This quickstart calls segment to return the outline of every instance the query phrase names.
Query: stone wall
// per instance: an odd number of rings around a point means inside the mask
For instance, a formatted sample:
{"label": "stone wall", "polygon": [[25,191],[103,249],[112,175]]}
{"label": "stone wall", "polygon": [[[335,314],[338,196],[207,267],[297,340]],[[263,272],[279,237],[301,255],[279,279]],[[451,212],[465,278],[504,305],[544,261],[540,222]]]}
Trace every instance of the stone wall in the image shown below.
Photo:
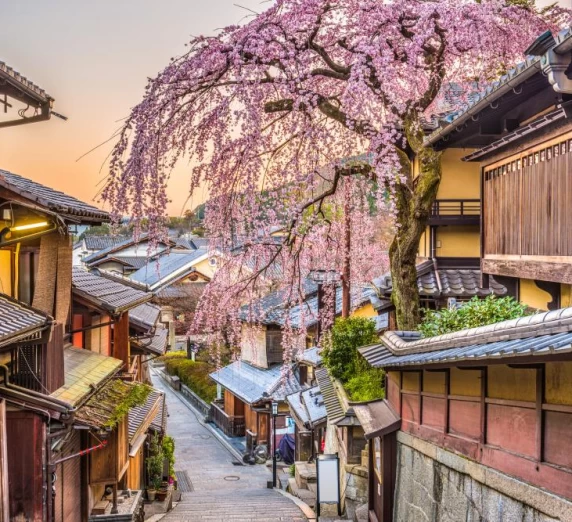
{"label": "stone wall", "polygon": [[431,522],[456,522],[460,521],[475,522],[504,522],[508,521],[531,522],[548,522],[572,520],[572,503],[518,480],[404,433],[400,432],[398,436],[398,454],[396,494],[394,518],[396,522],[424,521]]}

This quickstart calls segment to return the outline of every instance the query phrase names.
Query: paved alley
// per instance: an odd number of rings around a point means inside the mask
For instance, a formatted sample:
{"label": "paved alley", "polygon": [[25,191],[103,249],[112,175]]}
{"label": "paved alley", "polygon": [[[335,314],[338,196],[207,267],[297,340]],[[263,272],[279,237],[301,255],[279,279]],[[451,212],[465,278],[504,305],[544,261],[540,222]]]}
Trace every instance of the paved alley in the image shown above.
{"label": "paved alley", "polygon": [[278,492],[266,488],[266,482],[272,478],[271,472],[264,466],[234,465],[235,457],[211,434],[210,430],[202,425],[202,421],[178,395],[167,386],[159,376],[153,374],[153,385],[166,393],[169,416],[168,423],[168,434],[175,438],[176,446],[176,461],[175,468],[177,472],[186,472],[189,482],[180,489],[192,489],[182,494],[182,500],[163,520],[167,522],[231,521],[302,522],[307,520],[296,504]]}

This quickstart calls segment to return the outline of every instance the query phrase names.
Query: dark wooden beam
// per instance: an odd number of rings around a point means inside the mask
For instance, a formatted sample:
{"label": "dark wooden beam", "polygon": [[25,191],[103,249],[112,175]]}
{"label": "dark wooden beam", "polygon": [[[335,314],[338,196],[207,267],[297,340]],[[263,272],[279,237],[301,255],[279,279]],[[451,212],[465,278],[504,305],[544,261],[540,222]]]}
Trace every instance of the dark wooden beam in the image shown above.
{"label": "dark wooden beam", "polygon": [[490,259],[484,258],[481,263],[482,271],[486,273],[494,275],[498,282],[497,276],[503,276],[535,280],[550,281],[559,283],[572,284],[572,263],[532,260],[528,260],[524,258],[520,260],[504,259]]}

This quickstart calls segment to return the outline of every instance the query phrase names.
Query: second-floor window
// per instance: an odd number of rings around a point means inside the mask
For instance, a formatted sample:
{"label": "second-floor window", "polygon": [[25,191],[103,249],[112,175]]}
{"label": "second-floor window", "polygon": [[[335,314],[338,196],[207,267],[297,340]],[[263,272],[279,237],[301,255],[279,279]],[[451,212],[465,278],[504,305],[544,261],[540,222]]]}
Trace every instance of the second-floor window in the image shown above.
{"label": "second-floor window", "polygon": [[282,331],[278,328],[273,328],[269,327],[266,332],[266,346],[267,360],[268,364],[279,363],[283,363],[282,342]]}

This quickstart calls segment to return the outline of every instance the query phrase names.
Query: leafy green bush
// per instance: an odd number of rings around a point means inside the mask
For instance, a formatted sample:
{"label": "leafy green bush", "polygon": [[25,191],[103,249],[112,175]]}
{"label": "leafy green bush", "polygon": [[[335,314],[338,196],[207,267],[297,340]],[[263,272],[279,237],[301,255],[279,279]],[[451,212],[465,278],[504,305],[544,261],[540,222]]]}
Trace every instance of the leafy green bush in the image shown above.
{"label": "leafy green bush", "polygon": [[146,460],[147,469],[149,476],[150,488],[157,490],[159,489],[162,481],[164,455],[162,446],[159,442],[159,438],[157,432],[150,441],[149,452],[149,456]]}
{"label": "leafy green bush", "polygon": [[162,443],[162,448],[164,456],[169,462],[169,476],[175,479],[175,467],[174,469],[175,462],[175,458],[174,454],[175,450],[175,441],[173,437],[169,436],[164,436]]}
{"label": "leafy green bush", "polygon": [[385,398],[384,379],[384,370],[376,368],[370,368],[347,380],[344,386],[351,401],[370,401]]}
{"label": "leafy green bush", "polygon": [[443,309],[438,311],[428,310],[424,311],[424,317],[418,329],[423,337],[431,337],[466,329],[482,326],[520,317],[527,315],[527,307],[511,297],[505,297],[499,298],[491,295],[482,300],[476,296],[459,308]]}
{"label": "leafy green bush", "polygon": [[336,319],[322,355],[324,363],[331,375],[345,383],[363,371],[368,369],[367,363],[359,353],[358,348],[379,341],[375,328],[375,324],[370,318],[356,317]]}
{"label": "leafy green bush", "polygon": [[180,357],[172,357],[165,360],[165,369],[168,374],[177,376],[179,379],[202,399],[208,403],[212,402],[216,397],[216,384],[210,379],[209,374],[215,369],[210,365],[203,362],[194,361]]}

